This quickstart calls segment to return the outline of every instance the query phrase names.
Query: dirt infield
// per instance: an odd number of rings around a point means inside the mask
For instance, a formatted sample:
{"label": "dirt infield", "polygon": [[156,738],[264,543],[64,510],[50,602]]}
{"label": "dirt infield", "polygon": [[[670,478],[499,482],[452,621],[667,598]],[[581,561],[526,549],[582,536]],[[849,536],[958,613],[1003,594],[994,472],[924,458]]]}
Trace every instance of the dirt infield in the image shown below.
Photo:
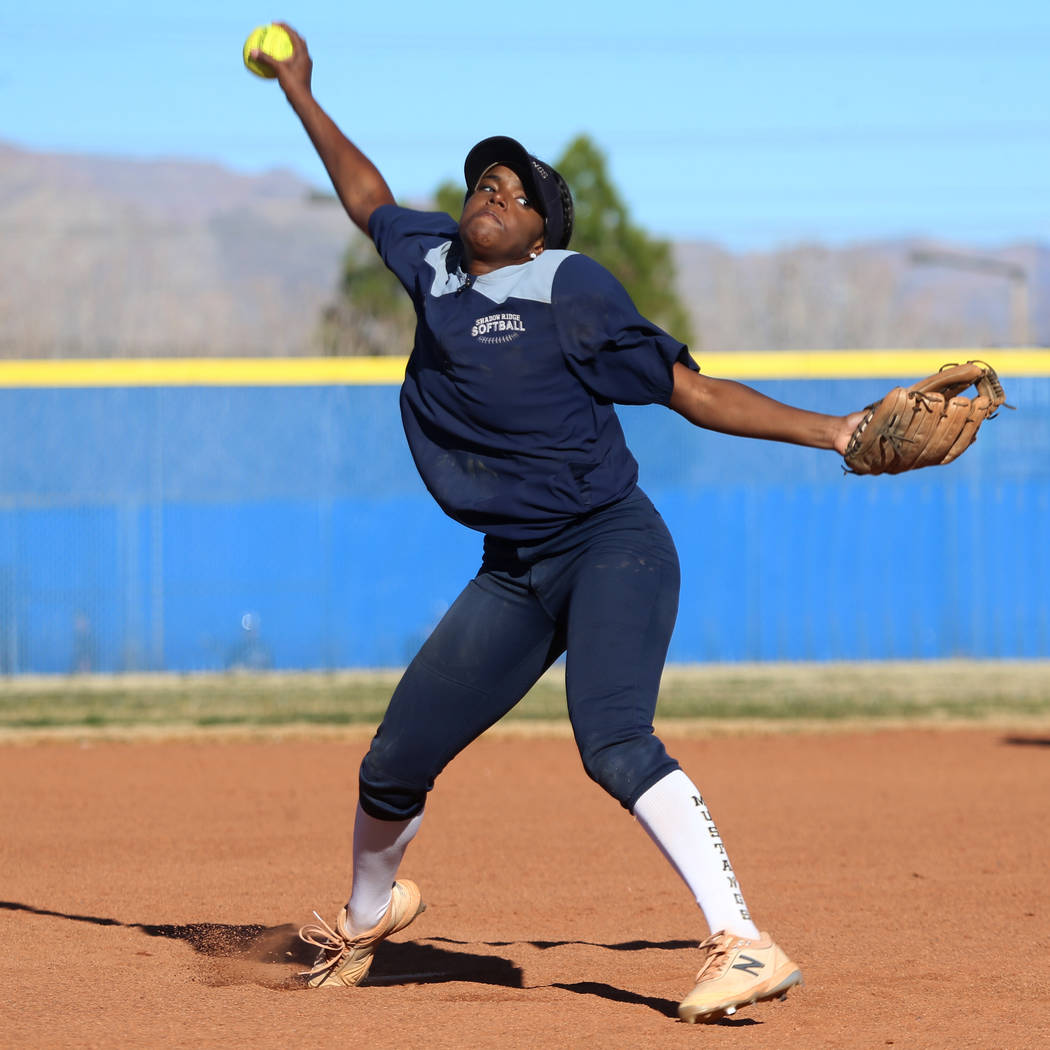
{"label": "dirt infield", "polygon": [[357,765],[367,738],[35,743],[0,747],[0,922],[3,975],[0,1044],[5,1047],[532,1047],[878,1048],[1041,1048],[1050,1045],[1050,731],[926,730],[664,738],[710,802],[759,925],[768,926],[804,970],[807,985],[784,1002],[754,1007],[716,1025],[688,1027],[673,1019],[677,999],[691,986],[703,924],[683,887],[633,820],[583,777],[571,740],[488,735],[458,760],[440,780],[403,871],[420,882],[430,908],[415,925],[381,950],[369,987],[329,992],[302,989],[293,976],[306,960],[293,935],[315,907],[330,918],[346,894]]}

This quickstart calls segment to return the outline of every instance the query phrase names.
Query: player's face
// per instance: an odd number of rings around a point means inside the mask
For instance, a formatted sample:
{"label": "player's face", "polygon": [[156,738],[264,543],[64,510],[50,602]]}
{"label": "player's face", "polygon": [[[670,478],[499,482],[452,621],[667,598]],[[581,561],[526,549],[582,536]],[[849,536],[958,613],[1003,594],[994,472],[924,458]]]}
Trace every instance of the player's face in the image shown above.
{"label": "player's face", "polygon": [[486,172],[465,204],[459,226],[469,262],[480,264],[488,269],[525,262],[534,251],[537,255],[543,248],[544,220],[542,215],[529,200],[517,175],[506,166],[496,165]]}

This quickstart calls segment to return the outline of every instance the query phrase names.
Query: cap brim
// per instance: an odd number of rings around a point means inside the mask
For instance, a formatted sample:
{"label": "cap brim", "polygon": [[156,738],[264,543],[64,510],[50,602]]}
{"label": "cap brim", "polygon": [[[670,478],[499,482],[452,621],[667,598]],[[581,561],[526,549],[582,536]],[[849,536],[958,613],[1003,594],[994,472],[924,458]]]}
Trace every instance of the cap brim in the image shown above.
{"label": "cap brim", "polygon": [[531,156],[519,142],[507,136],[494,136],[481,141],[470,150],[464,163],[464,175],[468,192],[473,192],[482,176],[494,165],[501,164],[511,169],[519,178],[529,198],[544,216],[548,218],[545,200],[537,185]]}

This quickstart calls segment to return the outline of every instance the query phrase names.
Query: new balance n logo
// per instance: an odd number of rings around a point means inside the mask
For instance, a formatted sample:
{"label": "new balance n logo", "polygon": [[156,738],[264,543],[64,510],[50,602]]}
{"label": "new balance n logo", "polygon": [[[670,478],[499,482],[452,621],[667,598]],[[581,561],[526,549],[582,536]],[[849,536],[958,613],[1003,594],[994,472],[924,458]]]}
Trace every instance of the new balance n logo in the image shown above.
{"label": "new balance n logo", "polygon": [[758,971],[764,968],[765,964],[749,956],[741,954],[738,962],[733,964],[732,968],[743,971],[750,976],[757,977]]}

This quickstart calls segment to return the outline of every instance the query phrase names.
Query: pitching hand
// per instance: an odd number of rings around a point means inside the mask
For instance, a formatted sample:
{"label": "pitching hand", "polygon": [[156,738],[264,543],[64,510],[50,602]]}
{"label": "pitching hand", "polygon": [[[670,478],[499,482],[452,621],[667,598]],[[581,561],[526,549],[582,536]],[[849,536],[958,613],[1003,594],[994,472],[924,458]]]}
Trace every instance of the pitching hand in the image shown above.
{"label": "pitching hand", "polygon": [[252,58],[260,64],[272,69],[286,95],[301,91],[309,94],[311,89],[312,69],[312,61],[305,41],[288,23],[276,22],[287,32],[293,47],[292,55],[286,59],[280,60],[254,49],[250,52]]}

